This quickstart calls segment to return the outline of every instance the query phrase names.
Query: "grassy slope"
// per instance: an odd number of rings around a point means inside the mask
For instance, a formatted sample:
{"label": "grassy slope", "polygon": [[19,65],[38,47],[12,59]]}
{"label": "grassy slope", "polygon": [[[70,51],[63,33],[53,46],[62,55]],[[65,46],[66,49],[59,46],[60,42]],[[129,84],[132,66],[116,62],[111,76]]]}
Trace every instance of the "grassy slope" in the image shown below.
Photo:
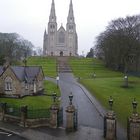
{"label": "grassy slope", "polygon": [[57,74],[56,69],[56,59],[51,57],[45,57],[33,56],[35,57],[30,57],[27,62],[27,65],[34,66],[42,66],[44,73],[45,76],[54,77],[56,77]]}
{"label": "grassy slope", "polygon": [[114,77],[115,74],[115,77],[121,76],[122,74],[118,72],[112,71],[104,67],[103,63],[99,60],[95,59],[94,60],[90,58],[73,58],[70,60],[70,64],[73,71],[75,75],[75,76],[83,78],[91,78],[91,74],[92,76],[95,71],[97,77],[99,78],[100,77]]}
{"label": "grassy slope", "polygon": [[[110,96],[112,96],[114,100],[114,109],[116,113],[118,118],[122,124],[126,127],[126,117],[128,117],[132,111],[132,106],[131,101],[132,103],[133,98],[136,98],[139,103],[140,101],[140,93],[139,95],[140,87],[140,80],[139,78],[129,77],[129,80],[130,88],[124,88],[120,87],[123,85],[123,74],[121,73],[112,71],[104,67],[103,63],[101,61],[94,59],[94,61],[91,59],[71,59],[70,63],[74,73],[77,77],[81,77],[81,82],[101,103],[102,104],[107,108],[108,108],[108,100]],[[93,79],[90,75],[94,72],[95,72],[97,76],[97,78]],[[140,108],[138,105],[138,110],[140,113]]]}

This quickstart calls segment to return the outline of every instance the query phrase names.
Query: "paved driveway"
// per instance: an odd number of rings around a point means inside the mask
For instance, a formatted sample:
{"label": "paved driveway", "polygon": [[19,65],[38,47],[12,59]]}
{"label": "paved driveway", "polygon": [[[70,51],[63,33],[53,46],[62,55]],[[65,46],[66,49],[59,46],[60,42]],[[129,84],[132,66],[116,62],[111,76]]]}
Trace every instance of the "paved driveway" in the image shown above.
{"label": "paved driveway", "polygon": [[[61,89],[62,99],[62,105],[65,109],[67,105],[68,107],[69,102],[69,98],[68,97],[71,91],[73,95],[73,103],[76,107],[78,110],[78,124],[84,126],[92,127],[94,128],[103,129],[103,120],[99,113],[98,112],[95,107],[90,101],[85,94],[82,89],[81,89],[73,76],[73,74],[69,73],[61,73],[59,74],[60,80],[59,85]],[[64,116],[64,125],[65,123],[66,118]],[[64,113],[65,115],[65,112]]]}
{"label": "paved driveway", "polygon": [[[59,85],[61,90],[61,94],[62,98],[61,99],[62,106],[64,109],[64,113],[63,111],[64,117],[64,126],[65,128],[66,116],[65,110],[69,103],[69,99],[68,97],[71,92],[73,93],[73,103],[76,107],[78,110],[78,120],[79,126],[82,126],[92,128],[103,131],[103,117],[106,112],[103,108],[94,97],[93,97],[90,98],[91,95],[90,94],[85,88],[80,86],[75,79],[72,73],[60,73],[59,76],[60,80],[59,81]],[[126,132],[119,124],[117,127],[117,134],[118,140],[126,140]],[[51,78],[46,78],[46,80],[50,80],[54,82],[56,82],[56,80]],[[92,102],[90,99],[92,98]]]}

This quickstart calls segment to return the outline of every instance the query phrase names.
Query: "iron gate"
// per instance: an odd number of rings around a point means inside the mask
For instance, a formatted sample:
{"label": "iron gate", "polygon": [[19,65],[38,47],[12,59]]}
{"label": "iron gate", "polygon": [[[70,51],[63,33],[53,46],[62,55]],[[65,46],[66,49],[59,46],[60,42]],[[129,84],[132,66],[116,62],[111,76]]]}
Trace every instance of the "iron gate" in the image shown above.
{"label": "iron gate", "polygon": [[78,111],[79,110],[75,109],[73,120],[74,119],[73,123],[74,121],[74,130],[77,130],[78,126]]}
{"label": "iron gate", "polygon": [[57,126],[59,127],[63,125],[63,108],[61,107],[58,112],[57,121]]}

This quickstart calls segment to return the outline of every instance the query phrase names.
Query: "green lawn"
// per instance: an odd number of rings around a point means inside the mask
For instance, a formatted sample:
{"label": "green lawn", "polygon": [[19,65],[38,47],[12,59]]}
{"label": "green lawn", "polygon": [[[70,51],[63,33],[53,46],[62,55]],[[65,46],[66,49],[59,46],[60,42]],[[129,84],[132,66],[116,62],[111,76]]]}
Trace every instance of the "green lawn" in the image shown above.
{"label": "green lawn", "polygon": [[[11,105],[13,105],[17,107],[19,107],[23,105],[27,105],[29,109],[33,109],[31,108],[38,109],[49,108],[52,104],[53,100],[51,96],[47,96],[46,95],[44,96],[29,96],[19,99],[4,98],[0,98],[0,102],[5,102]],[[44,83],[45,87],[45,93],[49,94],[50,95],[52,94],[52,91],[57,93],[57,96],[60,96],[60,91],[58,87],[57,89],[57,85],[49,81],[45,81]]]}
{"label": "green lawn", "polygon": [[57,73],[56,68],[56,58],[50,57],[45,57],[36,56],[28,58],[27,63],[27,65],[32,66],[42,66],[45,77],[46,76],[52,77],[56,77]]}
{"label": "green lawn", "polygon": [[85,58],[73,58],[71,59],[70,60],[70,65],[72,69],[74,74],[76,77],[87,78],[91,78],[94,72],[95,74],[96,72],[96,77],[115,77],[113,76],[117,77],[122,76],[122,73],[113,71],[106,68],[104,66],[103,62],[97,59]]}
{"label": "green lawn", "polygon": [[[83,58],[77,59],[79,58],[74,58],[70,60],[70,64],[75,75],[76,76],[81,78],[80,82],[100,101],[102,105],[108,108],[108,100],[110,96],[112,96],[114,100],[114,104],[113,108],[115,111],[118,119],[126,128],[126,120],[128,116],[132,113],[132,102],[133,98],[137,98],[136,99],[140,104],[140,78],[133,77],[129,77],[129,88],[123,88],[122,86],[124,81],[123,77],[123,73],[112,71],[106,68],[105,67],[103,63],[99,60],[95,59],[89,59]],[[90,75],[95,72],[96,73],[96,77],[94,80]],[[140,112],[140,106],[138,106],[138,112]]]}
{"label": "green lawn", "polygon": [[44,82],[45,92],[44,90],[45,94],[50,95],[52,95],[52,93],[56,93],[58,95],[56,96],[61,96],[60,90],[57,86],[57,85],[50,81],[46,81]]}

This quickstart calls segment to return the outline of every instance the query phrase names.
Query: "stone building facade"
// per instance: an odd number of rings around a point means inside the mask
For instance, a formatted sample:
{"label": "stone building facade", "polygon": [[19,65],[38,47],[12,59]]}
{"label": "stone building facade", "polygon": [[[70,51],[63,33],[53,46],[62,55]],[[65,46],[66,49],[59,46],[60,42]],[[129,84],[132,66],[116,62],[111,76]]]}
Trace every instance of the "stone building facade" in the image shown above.
{"label": "stone building facade", "polygon": [[0,96],[13,97],[21,97],[27,95],[33,95],[43,91],[44,86],[43,85],[44,75],[41,67],[31,66],[9,66],[6,68],[2,66],[0,66]]}
{"label": "stone building facade", "polygon": [[48,31],[45,30],[44,34],[43,45],[43,55],[46,56],[77,56],[78,48],[78,39],[76,29],[75,19],[74,16],[72,0],[70,1],[69,10],[68,16],[67,19],[66,29],[65,29],[62,24],[61,26],[58,30],[57,27],[57,18],[55,12],[55,5],[54,0],[52,0],[51,8],[48,25]]}

